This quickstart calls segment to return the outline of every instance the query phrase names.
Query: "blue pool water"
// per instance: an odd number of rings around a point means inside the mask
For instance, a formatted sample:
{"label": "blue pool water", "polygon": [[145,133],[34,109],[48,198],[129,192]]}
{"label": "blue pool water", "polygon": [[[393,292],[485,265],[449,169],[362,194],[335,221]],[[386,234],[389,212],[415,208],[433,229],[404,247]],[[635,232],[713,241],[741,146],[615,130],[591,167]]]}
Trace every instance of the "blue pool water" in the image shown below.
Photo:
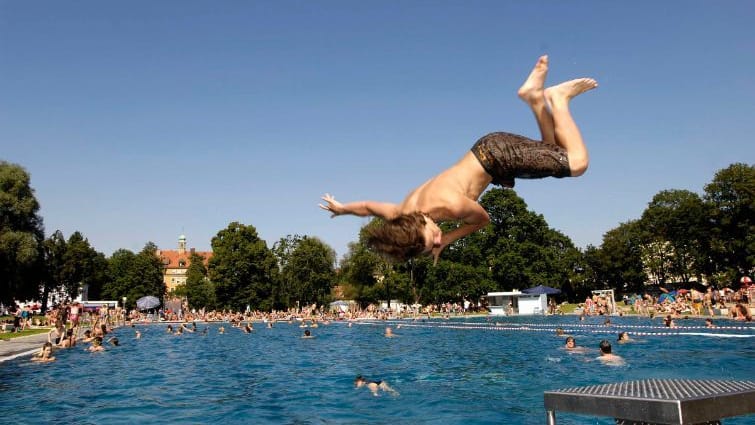
{"label": "blue pool water", "polygon": [[[502,326],[495,328],[483,318],[404,322],[400,330],[391,322],[397,337],[388,339],[383,336],[386,323],[356,324],[335,323],[311,329],[316,339],[300,339],[303,331],[297,324],[278,323],[271,330],[258,323],[250,336],[226,325],[226,334],[217,334],[218,324],[210,324],[210,335],[189,334],[179,337],[165,334],[165,325],[139,325],[143,338],[135,341],[130,327],[115,330],[123,346],[109,347],[106,353],[88,353],[81,347],[56,352],[57,362],[37,365],[25,357],[0,364],[0,407],[3,423],[215,423],[328,424],[494,424],[544,424],[543,390],[649,378],[682,378],[755,380],[755,327],[721,319],[718,324],[742,329],[662,329],[659,321],[629,317],[612,319],[612,328],[602,327],[603,319],[593,318],[580,323],[574,316],[504,318],[496,319]],[[352,382],[357,374],[390,383],[401,395],[373,397],[367,389],[355,390]],[[598,343],[605,338],[612,342],[615,352],[626,359],[626,366],[608,366],[594,360]],[[553,332],[559,326],[569,330],[579,345],[594,349],[589,354],[571,354],[561,349],[564,340]],[[614,423],[609,419],[557,413],[559,424]],[[637,335],[638,342],[615,344],[618,330],[664,335]],[[724,420],[726,424],[752,424],[754,416]],[[702,326],[702,320],[679,320],[681,326]],[[694,334],[711,332],[749,337],[740,338]]]}

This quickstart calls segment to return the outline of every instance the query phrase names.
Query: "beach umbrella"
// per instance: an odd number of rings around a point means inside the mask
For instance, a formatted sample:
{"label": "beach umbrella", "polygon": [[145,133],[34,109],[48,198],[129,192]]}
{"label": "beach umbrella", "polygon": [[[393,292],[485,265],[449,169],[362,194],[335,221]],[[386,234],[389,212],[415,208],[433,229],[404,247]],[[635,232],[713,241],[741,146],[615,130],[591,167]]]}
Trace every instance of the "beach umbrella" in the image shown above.
{"label": "beach umbrella", "polygon": [[146,296],[139,298],[136,302],[137,308],[140,310],[146,310],[153,309],[160,306],[160,302],[158,298],[153,296]]}
{"label": "beach umbrella", "polygon": [[549,295],[560,294],[562,290],[542,285],[540,285],[535,287],[526,289],[521,292],[528,294],[532,294],[539,295],[544,294]]}

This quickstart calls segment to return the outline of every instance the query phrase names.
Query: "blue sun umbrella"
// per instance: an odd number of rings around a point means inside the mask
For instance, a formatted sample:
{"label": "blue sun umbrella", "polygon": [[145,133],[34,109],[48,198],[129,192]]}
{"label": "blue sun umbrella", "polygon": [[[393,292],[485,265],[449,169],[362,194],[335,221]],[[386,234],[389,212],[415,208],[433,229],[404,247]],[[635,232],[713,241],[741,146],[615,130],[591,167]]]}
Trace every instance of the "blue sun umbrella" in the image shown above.
{"label": "blue sun umbrella", "polygon": [[542,285],[531,288],[525,289],[521,292],[528,294],[533,294],[537,295],[544,294],[549,295],[560,294],[562,290]]}

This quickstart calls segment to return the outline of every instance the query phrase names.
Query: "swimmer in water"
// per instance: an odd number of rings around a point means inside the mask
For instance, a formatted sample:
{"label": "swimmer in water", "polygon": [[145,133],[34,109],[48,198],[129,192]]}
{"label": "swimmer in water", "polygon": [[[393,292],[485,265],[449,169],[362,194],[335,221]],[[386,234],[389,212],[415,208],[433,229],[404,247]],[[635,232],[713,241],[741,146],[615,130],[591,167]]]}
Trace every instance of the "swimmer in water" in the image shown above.
{"label": "swimmer in water", "polygon": [[619,332],[617,342],[620,343],[630,342],[631,340],[628,333],[624,331],[624,332]]}
{"label": "swimmer in water", "polygon": [[45,363],[55,361],[56,359],[52,354],[53,346],[51,342],[45,342],[40,350],[31,360],[37,362]]}
{"label": "swimmer in water", "polygon": [[88,351],[93,352],[98,352],[105,351],[104,347],[102,346],[103,338],[99,336],[97,336],[92,340],[92,344],[88,349]]}
{"label": "swimmer in water", "polygon": [[309,339],[314,338],[314,337],[309,329],[307,329],[304,331],[304,335],[301,337],[304,339]]}
{"label": "swimmer in water", "polygon": [[568,351],[579,353],[583,353],[587,350],[583,347],[578,347],[575,340],[573,336],[568,336],[565,341],[565,344],[564,349]]}
{"label": "swimmer in water", "polygon": [[[522,136],[502,132],[488,134],[482,138],[454,165],[411,191],[401,203],[397,204],[367,200],[342,204],[329,194],[324,195],[320,207],[335,217],[340,215],[373,216],[384,219],[381,225],[367,229],[367,244],[377,251],[398,261],[404,261],[422,254],[431,254],[436,263],[443,249],[455,241],[485,227],[490,221],[488,214],[478,202],[478,198],[490,184],[513,187],[516,178],[578,177],[586,171],[590,159],[580,132],[570,113],[569,104],[573,98],[598,86],[594,79],[582,78],[571,80],[549,88],[544,88],[549,65],[547,56],[541,56],[518,92],[519,97],[528,104],[534,114],[540,130],[542,141],[535,141]],[[461,225],[443,234],[438,224],[444,221],[461,221]]]}
{"label": "swimmer in water", "polygon": [[386,327],[384,336],[387,338],[392,338],[396,336],[392,331],[391,327]]}
{"label": "swimmer in water", "polygon": [[399,393],[388,385],[386,381],[376,381],[368,380],[361,375],[358,375],[355,379],[354,384],[356,388],[361,388],[365,386],[371,391],[374,396],[378,396],[379,389],[397,396]]}
{"label": "swimmer in water", "polygon": [[610,342],[606,340],[602,340],[599,346],[600,350],[600,357],[597,359],[604,363],[618,366],[625,364],[623,358],[619,356],[612,353],[612,348]]}

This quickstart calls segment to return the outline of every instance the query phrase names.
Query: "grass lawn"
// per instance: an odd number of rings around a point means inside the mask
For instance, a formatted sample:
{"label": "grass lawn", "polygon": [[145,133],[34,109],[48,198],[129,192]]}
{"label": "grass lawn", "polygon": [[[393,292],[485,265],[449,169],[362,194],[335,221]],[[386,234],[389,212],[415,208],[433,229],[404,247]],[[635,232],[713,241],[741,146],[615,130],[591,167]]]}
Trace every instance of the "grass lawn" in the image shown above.
{"label": "grass lawn", "polygon": [[49,328],[36,328],[34,329],[27,329],[21,332],[6,332],[0,333],[0,339],[4,340],[8,340],[8,339],[26,336],[45,333],[49,332]]}

